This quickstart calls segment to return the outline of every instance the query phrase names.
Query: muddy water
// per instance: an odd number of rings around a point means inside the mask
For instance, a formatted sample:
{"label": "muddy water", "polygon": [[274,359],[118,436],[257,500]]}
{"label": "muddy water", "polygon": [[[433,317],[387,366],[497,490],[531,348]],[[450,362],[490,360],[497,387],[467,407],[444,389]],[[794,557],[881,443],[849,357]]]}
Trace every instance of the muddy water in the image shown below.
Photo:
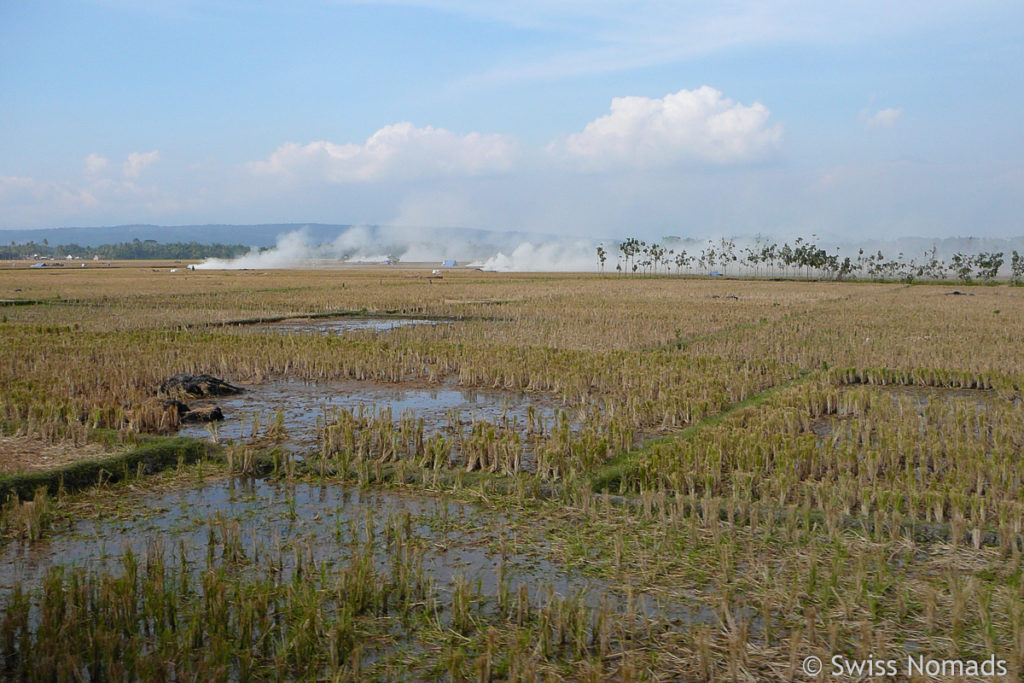
{"label": "muddy water", "polygon": [[973,403],[979,406],[985,406],[1000,400],[998,394],[992,390],[980,389],[960,389],[936,387],[917,386],[881,385],[871,385],[875,390],[893,395],[894,399],[903,398],[911,398],[918,406],[925,406],[934,401],[943,402],[958,400],[967,403]]}
{"label": "muddy water", "polygon": [[449,324],[443,321],[421,319],[344,317],[321,319],[298,318],[272,323],[259,323],[240,327],[240,331],[257,332],[277,332],[287,334],[311,334],[334,335],[356,331],[386,332],[395,328],[418,325],[428,325]]}
{"label": "muddy water", "polygon": [[[1019,405],[1019,398],[1008,399],[1000,397],[996,391],[984,389],[962,389],[921,386],[887,385],[868,385],[873,392],[890,396],[895,404],[905,401],[908,407],[912,406],[922,417],[926,415],[926,409],[933,404],[939,405],[955,403],[982,411],[986,411],[997,405]],[[826,440],[830,440],[839,429],[841,424],[856,417],[851,413],[842,412],[838,414],[820,416],[811,422],[811,430],[819,439],[819,445],[823,445]]]}
{"label": "muddy water", "polygon": [[[527,393],[463,388],[450,384],[415,386],[352,381],[309,383],[293,380],[280,380],[247,387],[244,393],[212,401],[222,408],[225,420],[214,425],[219,441],[239,441],[253,437],[254,415],[259,419],[257,434],[262,433],[280,410],[288,437],[285,447],[300,453],[315,446],[318,423],[322,424],[326,413],[334,406],[355,411],[361,407],[370,412],[389,408],[395,421],[406,412],[423,419],[426,433],[435,433],[447,427],[450,410],[456,412],[462,424],[481,418],[495,423],[505,418],[526,424],[528,409],[532,406],[537,417],[548,423],[554,419],[557,407],[552,401]],[[211,427],[200,425],[186,425],[179,433],[184,436],[205,437],[211,434]]]}
{"label": "muddy water", "polygon": [[[70,528],[56,532],[40,543],[9,543],[0,554],[0,590],[10,588],[16,581],[38,583],[49,567],[60,564],[91,568],[116,569],[120,555],[129,549],[138,556],[144,556],[148,542],[161,542],[170,556],[177,559],[180,546],[185,548],[189,562],[202,563],[210,542],[210,530],[237,522],[244,551],[266,556],[280,547],[311,547],[316,561],[332,564],[347,558],[347,545],[353,538],[351,522],[355,522],[355,538],[361,539],[368,525],[380,536],[390,515],[409,514],[423,521],[414,531],[433,541],[428,520],[458,520],[472,512],[465,506],[437,499],[413,497],[386,491],[374,492],[339,486],[282,483],[270,480],[233,478],[150,495],[135,492],[122,508],[100,517],[76,521]],[[446,571],[458,563],[459,556],[436,553],[435,570],[443,579]]]}
{"label": "muddy water", "polygon": [[[466,577],[485,597],[497,595],[499,564],[512,591],[525,584],[533,599],[545,598],[549,589],[562,597],[579,596],[592,608],[604,603],[613,610],[625,609],[627,595],[608,582],[564,571],[552,563],[540,549],[517,544],[515,530],[503,513],[443,498],[325,484],[290,484],[270,480],[231,478],[155,493],[131,491],[119,509],[91,519],[80,519],[67,528],[52,530],[43,540],[33,543],[11,542],[0,549],[0,599],[19,582],[24,589],[39,586],[48,569],[59,566],[120,572],[122,554],[127,550],[144,559],[149,545],[159,543],[169,564],[178,564],[183,552],[190,568],[203,569],[211,543],[215,554],[220,552],[223,528],[235,528],[246,556],[270,560],[280,556],[286,575],[294,565],[294,551],[311,552],[318,564],[339,565],[348,560],[353,541],[361,544],[368,528],[373,530],[380,569],[387,569],[385,531],[388,519],[409,516],[412,535],[425,549],[423,568],[442,592],[447,592],[456,576]],[[714,612],[697,605],[680,605],[637,592],[632,601],[637,612],[677,620],[712,623]]]}

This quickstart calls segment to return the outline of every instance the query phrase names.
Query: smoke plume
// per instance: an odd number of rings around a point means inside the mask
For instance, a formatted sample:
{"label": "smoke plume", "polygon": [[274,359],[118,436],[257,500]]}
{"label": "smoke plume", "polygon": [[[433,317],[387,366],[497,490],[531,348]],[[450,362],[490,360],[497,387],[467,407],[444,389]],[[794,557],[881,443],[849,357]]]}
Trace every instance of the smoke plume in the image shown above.
{"label": "smoke plume", "polygon": [[597,270],[596,243],[584,240],[560,240],[554,237],[521,233],[505,233],[458,229],[428,229],[373,227],[353,227],[342,231],[332,241],[315,243],[306,230],[297,230],[279,236],[275,247],[267,249],[252,248],[247,254],[234,259],[208,259],[195,267],[199,269],[268,269],[323,268],[345,264],[385,262],[439,264],[453,259],[460,265],[501,272],[584,271]]}

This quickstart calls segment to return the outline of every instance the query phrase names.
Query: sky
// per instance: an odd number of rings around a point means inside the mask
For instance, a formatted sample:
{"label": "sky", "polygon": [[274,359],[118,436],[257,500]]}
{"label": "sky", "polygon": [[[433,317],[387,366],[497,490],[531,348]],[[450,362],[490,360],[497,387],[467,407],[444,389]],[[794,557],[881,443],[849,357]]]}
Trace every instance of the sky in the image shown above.
{"label": "sky", "polygon": [[158,224],[326,223],[513,230],[588,237],[815,235],[837,239],[913,236],[1024,236],[1024,2],[734,0],[729,2],[573,0],[471,2],[467,0],[241,2],[224,0],[0,2],[0,228]]}

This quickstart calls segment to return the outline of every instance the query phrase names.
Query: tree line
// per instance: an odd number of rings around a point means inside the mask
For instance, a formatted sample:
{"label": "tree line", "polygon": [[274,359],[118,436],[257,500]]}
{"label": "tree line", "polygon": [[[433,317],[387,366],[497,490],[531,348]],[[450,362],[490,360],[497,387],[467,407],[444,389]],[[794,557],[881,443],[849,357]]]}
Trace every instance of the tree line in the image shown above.
{"label": "tree line", "polygon": [[[887,257],[880,251],[868,254],[862,248],[853,256],[842,256],[838,247],[832,253],[816,244],[813,239],[798,238],[792,243],[760,242],[744,247],[737,247],[736,241],[727,239],[709,240],[705,248],[689,252],[685,249],[676,250],[657,243],[630,237],[617,243],[616,272],[620,274],[698,273],[727,275],[730,269],[743,271],[754,276],[793,277],[840,280],[847,278],[897,280],[909,283],[918,280],[943,280],[953,277],[962,282],[990,281],[996,278],[1005,263],[1004,252],[955,253],[948,262],[938,257],[936,247],[926,250],[920,258],[908,258],[901,252],[894,257]],[[1010,278],[1016,284],[1024,283],[1024,258],[1015,249],[1010,256]],[[603,244],[597,247],[597,258],[603,272],[610,254]]]}
{"label": "tree line", "polygon": [[42,258],[57,259],[65,259],[69,256],[80,259],[91,260],[96,256],[105,260],[193,260],[209,258],[233,258],[249,252],[249,247],[243,245],[203,244],[194,241],[188,242],[160,243],[155,240],[140,240],[95,246],[84,246],[72,243],[52,246],[44,239],[42,243],[30,242],[19,244],[13,242],[9,245],[0,247],[0,260],[25,260]]}

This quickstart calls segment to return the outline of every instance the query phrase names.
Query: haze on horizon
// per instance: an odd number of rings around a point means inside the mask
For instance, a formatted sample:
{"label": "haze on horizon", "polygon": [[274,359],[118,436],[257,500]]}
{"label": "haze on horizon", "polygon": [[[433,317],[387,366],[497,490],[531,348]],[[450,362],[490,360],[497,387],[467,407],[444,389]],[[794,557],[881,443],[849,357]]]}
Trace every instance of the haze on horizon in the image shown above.
{"label": "haze on horizon", "polygon": [[1024,234],[1024,88],[1024,6],[1000,2],[770,2],[700,3],[417,0],[242,4],[227,2],[96,0],[92,2],[5,3],[0,16],[0,229],[123,224],[290,223],[307,222],[411,226],[444,226],[549,233],[570,237],[617,236],[808,235],[850,240],[907,236],[1009,237]]}

